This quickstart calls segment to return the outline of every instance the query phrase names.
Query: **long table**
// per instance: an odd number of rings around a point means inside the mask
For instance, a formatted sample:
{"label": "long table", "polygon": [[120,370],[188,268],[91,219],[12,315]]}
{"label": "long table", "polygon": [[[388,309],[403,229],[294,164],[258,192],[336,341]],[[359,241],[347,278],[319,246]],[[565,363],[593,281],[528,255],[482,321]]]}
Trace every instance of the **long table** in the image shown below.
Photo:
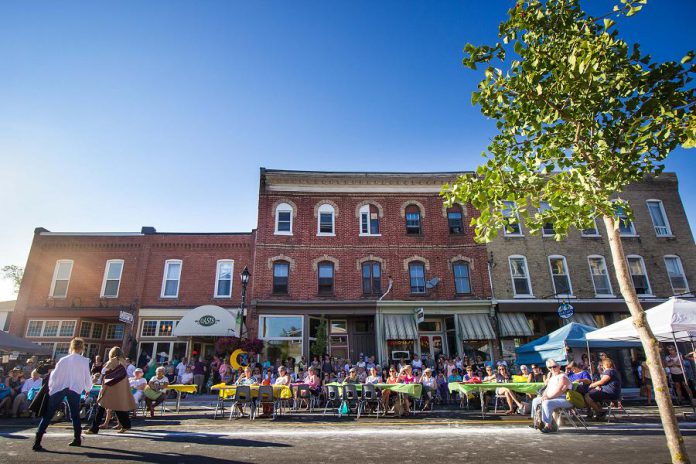
{"label": "long table", "polygon": [[[172,390],[177,393],[176,408],[176,413],[178,414],[180,409],[180,405],[182,393],[190,393],[192,394],[197,392],[197,388],[196,385],[184,384],[169,384],[163,391],[164,394],[168,390]],[[93,385],[93,386],[89,394],[89,396],[95,399],[97,398],[101,390],[102,386],[100,385]],[[131,389],[132,393],[136,393],[136,389]]]}
{"label": "long table", "polygon": [[[218,410],[221,408],[224,400],[235,395],[237,389],[237,385],[228,385],[224,383],[220,383],[212,386],[211,391],[218,391],[218,402],[214,413],[213,420],[217,417]],[[272,385],[274,397],[282,399],[292,399],[293,397],[292,391],[290,387],[286,385]],[[252,397],[258,397],[260,385],[250,385]]]}
{"label": "long table", "polygon": [[526,394],[535,395],[546,385],[542,382],[532,383],[513,383],[515,382],[501,383],[488,382],[480,383],[468,383],[450,382],[448,386],[449,391],[467,395],[470,393],[479,392],[481,404],[481,409],[482,417],[485,417],[485,405],[484,394],[488,391],[494,391],[498,388],[506,388],[514,392]]}
{"label": "long table", "polygon": [[[373,385],[378,389],[383,390],[388,390],[407,395],[419,399],[422,394],[422,384],[417,383],[405,384],[399,384],[378,383]],[[341,389],[346,384],[335,382],[330,383],[325,386],[335,386]],[[362,384],[354,384],[357,391],[362,391]]]}

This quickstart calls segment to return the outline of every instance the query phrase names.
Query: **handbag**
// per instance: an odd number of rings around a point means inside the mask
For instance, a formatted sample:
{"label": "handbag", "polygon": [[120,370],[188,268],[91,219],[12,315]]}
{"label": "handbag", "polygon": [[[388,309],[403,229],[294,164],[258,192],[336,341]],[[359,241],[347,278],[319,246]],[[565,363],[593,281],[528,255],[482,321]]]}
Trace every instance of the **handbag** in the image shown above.
{"label": "handbag", "polygon": [[143,391],[145,397],[151,400],[155,400],[159,399],[162,394],[162,392],[157,391],[153,389],[148,385]]}
{"label": "handbag", "polygon": [[566,400],[570,402],[574,407],[579,408],[583,408],[586,406],[584,398],[582,394],[574,390],[568,390],[566,393]]}
{"label": "handbag", "polygon": [[109,371],[104,374],[103,384],[109,386],[115,385],[127,377],[127,371],[123,365],[119,364],[117,367]]}

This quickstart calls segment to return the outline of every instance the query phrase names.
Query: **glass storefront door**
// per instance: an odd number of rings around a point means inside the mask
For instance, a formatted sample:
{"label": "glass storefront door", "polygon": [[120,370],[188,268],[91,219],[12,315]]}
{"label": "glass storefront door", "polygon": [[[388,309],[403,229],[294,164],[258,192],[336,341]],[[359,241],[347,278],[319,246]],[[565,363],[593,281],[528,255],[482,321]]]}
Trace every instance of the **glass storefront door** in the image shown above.
{"label": "glass storefront door", "polygon": [[421,356],[428,354],[430,355],[431,359],[437,359],[438,356],[443,353],[443,337],[440,335],[420,335],[420,342]]}

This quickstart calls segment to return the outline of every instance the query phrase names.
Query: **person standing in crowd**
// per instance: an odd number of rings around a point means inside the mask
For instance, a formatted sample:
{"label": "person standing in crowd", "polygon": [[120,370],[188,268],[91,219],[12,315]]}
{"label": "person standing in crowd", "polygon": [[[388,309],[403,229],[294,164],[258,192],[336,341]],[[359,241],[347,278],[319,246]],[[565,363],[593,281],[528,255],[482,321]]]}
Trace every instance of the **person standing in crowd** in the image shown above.
{"label": "person standing in crowd", "polygon": [[680,358],[674,345],[668,345],[667,350],[668,354],[665,358],[665,364],[670,374],[678,400],[678,404],[681,404],[684,396],[689,396],[688,386],[686,383],[684,372]]}
{"label": "person standing in crowd", "polygon": [[83,357],[84,347],[84,340],[80,338],[73,338],[70,344],[70,354],[60,359],[56,364],[55,369],[51,372],[47,387],[49,395],[43,400],[48,402],[45,411],[39,424],[32,450],[37,451],[44,451],[41,441],[59,405],[67,398],[68,407],[70,412],[74,433],[74,439],[68,446],[81,446],[80,399],[81,392],[90,392],[92,384],[88,359]]}
{"label": "person standing in crowd", "polygon": [[93,363],[92,364],[91,370],[91,374],[100,374],[101,376],[103,365],[102,359],[100,355],[96,355]]}
{"label": "person standing in crowd", "polygon": [[136,367],[133,362],[130,358],[126,358],[126,362],[127,366],[126,369],[127,373],[127,377],[130,378],[134,376],[134,374]]}
{"label": "person standing in crowd", "polygon": [[198,357],[194,363],[193,369],[194,381],[197,387],[197,391],[200,395],[204,393],[203,389],[205,378],[207,368],[201,357]]}
{"label": "person standing in crowd", "polygon": [[186,358],[182,358],[181,362],[176,366],[177,376],[177,383],[183,384],[182,379],[182,378],[185,372],[186,372],[186,368],[189,367],[187,363],[187,359]]}
{"label": "person standing in crowd", "polygon": [[[121,426],[117,433],[124,433],[131,429],[131,424],[129,412],[136,409],[137,405],[131,392],[127,374],[127,364],[120,347],[113,347],[109,352],[109,359],[104,367],[104,371],[103,384],[98,397],[97,402],[99,406],[90,428],[87,433],[96,434],[99,432],[100,424],[104,417],[106,410],[114,411]],[[105,423],[108,427],[108,418]]]}
{"label": "person standing in crowd", "polygon": [[35,368],[31,373],[30,377],[23,383],[21,391],[14,399],[12,407],[12,416],[17,417],[21,409],[26,408],[31,400],[33,400],[34,395],[40,390],[43,381],[37,370]]}
{"label": "person standing in crowd", "polygon": [[557,425],[553,423],[553,410],[560,408],[569,408],[573,406],[571,402],[566,399],[566,392],[572,388],[572,384],[566,375],[562,371],[559,364],[555,361],[551,359],[546,361],[546,365],[550,372],[549,380],[546,388],[543,394],[532,401],[532,420],[535,416],[537,407],[541,404],[541,419],[544,425],[540,430],[542,433],[557,432]]}
{"label": "person standing in crowd", "polygon": [[642,359],[640,365],[640,378],[641,390],[645,395],[647,399],[647,404],[650,405],[651,404],[652,390],[653,388],[651,375],[645,359]]}

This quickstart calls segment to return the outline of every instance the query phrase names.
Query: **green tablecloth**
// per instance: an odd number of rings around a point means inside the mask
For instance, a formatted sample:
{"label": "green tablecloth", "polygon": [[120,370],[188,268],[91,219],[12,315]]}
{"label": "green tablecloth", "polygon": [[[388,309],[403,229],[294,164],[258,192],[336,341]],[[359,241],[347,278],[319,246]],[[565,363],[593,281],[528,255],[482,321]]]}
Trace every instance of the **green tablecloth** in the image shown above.
{"label": "green tablecloth", "polygon": [[[405,394],[412,397],[420,397],[422,394],[422,385],[413,383],[414,384],[395,384],[379,383],[374,385],[377,389],[394,391],[395,392]],[[340,388],[345,384],[335,382],[325,385],[328,386],[335,386]],[[362,390],[362,384],[355,384],[357,392]]]}
{"label": "green tablecloth", "polygon": [[545,385],[543,382],[535,383],[492,383],[490,382],[477,384],[473,383],[455,383],[453,382],[448,384],[449,391],[466,394],[474,392],[487,391],[493,391],[497,388],[503,387],[515,392],[535,395]]}

